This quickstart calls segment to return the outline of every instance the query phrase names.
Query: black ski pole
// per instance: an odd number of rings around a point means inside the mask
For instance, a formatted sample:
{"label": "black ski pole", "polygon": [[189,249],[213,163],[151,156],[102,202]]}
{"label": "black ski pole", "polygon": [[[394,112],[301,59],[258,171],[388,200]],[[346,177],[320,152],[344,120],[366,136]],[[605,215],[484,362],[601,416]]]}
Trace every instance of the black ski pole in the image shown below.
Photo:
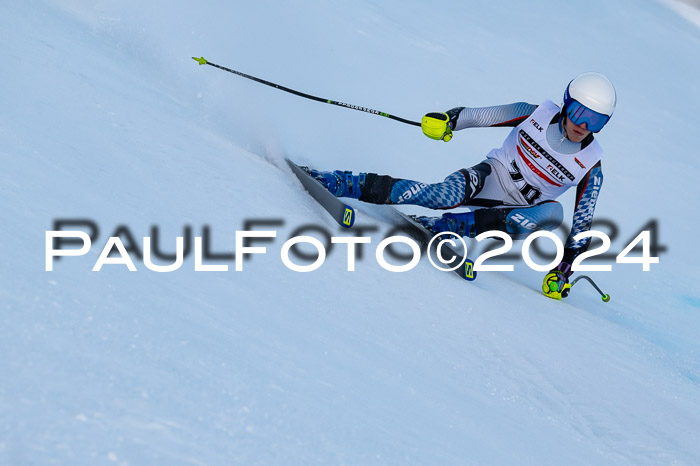
{"label": "black ski pole", "polygon": [[610,300],[610,295],[606,293],[603,292],[591,278],[585,275],[581,275],[577,277],[571,282],[571,286],[573,287],[579,280],[583,279],[589,282],[597,291],[601,296],[603,301],[605,302],[609,302]]}
{"label": "black ski pole", "polygon": [[416,126],[421,126],[421,122],[412,121],[383,112],[376,110],[351,104],[336,101],[315,96],[298,91],[246,74],[208,61],[202,57],[199,58],[191,57],[201,65],[209,65],[214,67],[237,75],[257,82],[286,92],[302,97],[320,102],[365,112],[386,117],[400,122]]}

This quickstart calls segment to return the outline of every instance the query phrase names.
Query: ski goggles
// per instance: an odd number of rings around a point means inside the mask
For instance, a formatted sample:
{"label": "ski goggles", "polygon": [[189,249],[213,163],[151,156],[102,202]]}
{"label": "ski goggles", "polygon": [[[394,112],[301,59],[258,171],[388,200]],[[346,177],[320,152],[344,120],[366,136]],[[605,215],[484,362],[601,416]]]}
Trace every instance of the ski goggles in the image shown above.
{"label": "ski goggles", "polygon": [[590,109],[574,99],[570,99],[566,104],[566,113],[569,120],[576,125],[587,124],[587,129],[592,132],[599,132],[609,120],[610,116],[596,112]]}

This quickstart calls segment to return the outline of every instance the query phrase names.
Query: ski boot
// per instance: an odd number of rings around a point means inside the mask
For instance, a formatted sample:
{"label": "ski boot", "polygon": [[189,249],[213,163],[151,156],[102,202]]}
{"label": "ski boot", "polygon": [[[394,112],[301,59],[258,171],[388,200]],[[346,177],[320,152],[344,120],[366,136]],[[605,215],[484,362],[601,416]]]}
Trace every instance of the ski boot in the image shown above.
{"label": "ski boot", "polygon": [[353,175],[351,171],[346,171],[336,170],[332,172],[327,172],[308,169],[308,173],[317,180],[330,192],[337,197],[346,197],[359,199],[365,184],[366,173],[361,173],[358,175]]}
{"label": "ski boot", "polygon": [[425,227],[434,233],[451,232],[464,237],[473,238],[476,236],[475,229],[474,212],[465,212],[461,213],[448,213],[444,214],[440,217],[428,217],[424,216],[414,218]]}

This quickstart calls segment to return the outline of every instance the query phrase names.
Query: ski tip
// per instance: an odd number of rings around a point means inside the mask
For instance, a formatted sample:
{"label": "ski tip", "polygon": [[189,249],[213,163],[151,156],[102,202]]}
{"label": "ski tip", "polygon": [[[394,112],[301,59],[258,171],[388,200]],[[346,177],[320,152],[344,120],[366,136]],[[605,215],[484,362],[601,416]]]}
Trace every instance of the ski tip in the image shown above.
{"label": "ski tip", "polygon": [[198,58],[196,57],[192,57],[193,59],[199,63],[199,65],[203,65],[207,64],[207,60],[202,57]]}
{"label": "ski tip", "polygon": [[343,218],[341,224],[345,228],[350,228],[354,225],[356,214],[354,209],[350,205],[345,205],[345,209],[343,214]]}
{"label": "ski tip", "polygon": [[469,281],[473,281],[476,279],[477,273],[474,269],[474,263],[471,259],[466,259],[464,264],[463,265],[463,278]]}

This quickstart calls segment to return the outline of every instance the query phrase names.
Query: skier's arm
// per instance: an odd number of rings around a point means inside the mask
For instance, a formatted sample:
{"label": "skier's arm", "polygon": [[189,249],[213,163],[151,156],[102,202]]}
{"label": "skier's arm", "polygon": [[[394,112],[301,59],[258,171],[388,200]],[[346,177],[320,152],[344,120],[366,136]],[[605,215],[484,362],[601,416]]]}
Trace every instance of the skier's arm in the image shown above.
{"label": "skier's arm", "polygon": [[538,106],[523,102],[517,103],[488,107],[473,108],[467,107],[458,107],[447,111],[452,129],[458,130],[475,127],[515,127],[521,123],[534,112]]}
{"label": "skier's arm", "polygon": [[593,166],[579,184],[577,188],[576,200],[571,231],[566,241],[563,262],[571,264],[578,255],[587,250],[590,243],[591,237],[577,241],[573,238],[580,233],[589,231],[593,220],[593,216],[596,204],[603,181],[603,175],[600,161]]}
{"label": "skier's arm", "polygon": [[473,108],[467,107],[456,107],[444,113],[433,112],[425,115],[422,120],[421,125],[424,134],[433,139],[448,141],[452,138],[452,131],[473,127],[497,127],[506,126],[515,127],[533,113],[537,106],[523,102],[490,107]]}
{"label": "skier's arm", "polygon": [[603,180],[603,176],[600,161],[592,167],[577,187],[576,202],[571,231],[566,241],[563,258],[559,265],[547,274],[543,283],[543,291],[546,296],[556,299],[560,299],[567,296],[570,285],[568,279],[572,274],[571,265],[576,257],[588,249],[590,242],[590,238],[575,241],[574,237],[580,233],[589,231],[592,223],[594,211]]}

